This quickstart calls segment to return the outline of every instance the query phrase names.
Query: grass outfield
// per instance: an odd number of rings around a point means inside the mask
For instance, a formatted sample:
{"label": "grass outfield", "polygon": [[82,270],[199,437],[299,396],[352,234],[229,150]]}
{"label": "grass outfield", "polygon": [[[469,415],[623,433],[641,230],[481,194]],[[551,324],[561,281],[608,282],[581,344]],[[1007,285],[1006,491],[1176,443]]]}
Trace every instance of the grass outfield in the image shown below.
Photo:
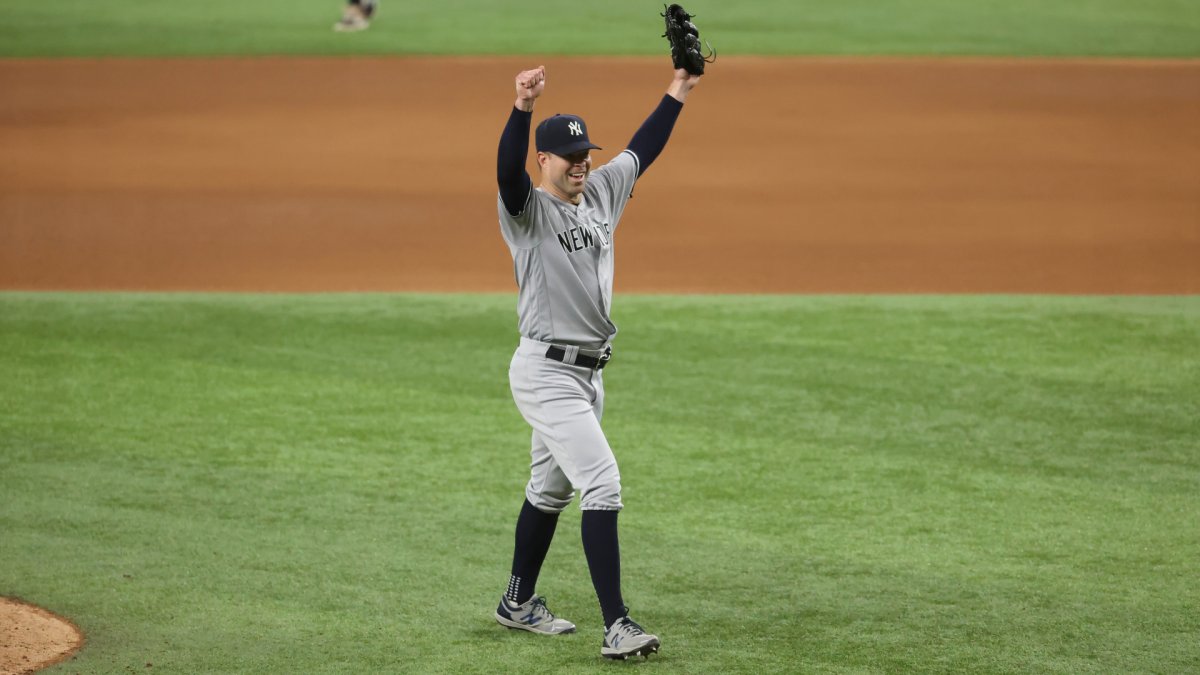
{"label": "grass outfield", "polygon": [[[1200,421],[1200,298],[918,297],[620,297],[615,317],[623,328],[607,381],[606,427],[621,462],[627,508],[622,517],[626,602],[665,645],[649,666],[660,673],[873,672],[1183,672],[1200,668],[1200,562]],[[54,672],[264,673],[480,672],[598,672],[600,621],[581,552],[576,507],[565,514],[539,589],[581,632],[556,639],[505,631],[489,618],[506,578],[526,465],[528,433],[508,394],[505,369],[515,341],[514,299],[507,295],[172,295],[0,293],[0,595],[17,595],[72,617],[89,636],[84,651]]]}
{"label": "grass outfield", "polygon": [[[240,55],[245,54],[664,54],[658,2],[566,3],[544,0],[499,3],[492,0],[383,0],[377,22],[365,34],[335,34],[329,29],[339,14],[342,0],[207,0],[203,2],[128,0],[57,0],[50,2],[0,0],[0,56]],[[729,54],[894,54],[1200,57],[1200,5],[1194,0],[1009,0],[1002,2],[959,0],[759,0],[750,4],[695,0],[684,5],[698,16],[698,24],[721,52]]]}

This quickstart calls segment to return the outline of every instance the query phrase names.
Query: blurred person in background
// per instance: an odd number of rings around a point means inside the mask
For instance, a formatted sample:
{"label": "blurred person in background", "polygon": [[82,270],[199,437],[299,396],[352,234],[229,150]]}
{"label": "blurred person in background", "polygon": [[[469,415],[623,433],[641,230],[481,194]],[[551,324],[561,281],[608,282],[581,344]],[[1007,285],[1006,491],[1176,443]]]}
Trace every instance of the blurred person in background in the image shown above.
{"label": "blurred person in background", "polygon": [[354,32],[364,30],[368,28],[378,6],[378,0],[348,0],[341,18],[332,28],[338,32]]}

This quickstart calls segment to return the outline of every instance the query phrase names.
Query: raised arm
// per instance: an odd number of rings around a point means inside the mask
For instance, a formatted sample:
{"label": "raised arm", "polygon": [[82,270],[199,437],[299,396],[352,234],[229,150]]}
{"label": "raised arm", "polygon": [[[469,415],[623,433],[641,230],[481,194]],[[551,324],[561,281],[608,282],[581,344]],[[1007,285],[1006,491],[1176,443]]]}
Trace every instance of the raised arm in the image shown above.
{"label": "raised arm", "polygon": [[665,147],[682,107],[690,92],[700,80],[701,75],[693,75],[682,69],[676,69],[673,79],[657,108],[653,111],[634,135],[627,147],[636,155],[639,161],[639,177],[644,173]]}
{"label": "raised arm", "polygon": [[520,72],[515,78],[516,100],[500,139],[498,151],[497,178],[500,195],[509,214],[516,216],[521,213],[532,189],[532,181],[525,169],[528,152],[529,138],[534,101],[543,92],[545,85],[545,67],[541,66],[535,69]]}

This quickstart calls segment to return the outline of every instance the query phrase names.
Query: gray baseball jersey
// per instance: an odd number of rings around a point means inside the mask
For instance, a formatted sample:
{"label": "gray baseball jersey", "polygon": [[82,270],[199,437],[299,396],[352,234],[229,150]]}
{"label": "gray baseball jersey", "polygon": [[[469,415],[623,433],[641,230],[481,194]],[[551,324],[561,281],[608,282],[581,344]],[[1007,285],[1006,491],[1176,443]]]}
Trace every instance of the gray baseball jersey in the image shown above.
{"label": "gray baseball jersey", "polygon": [[617,328],[610,318],[614,264],[613,237],[638,175],[639,160],[633,152],[626,150],[606,164],[592,171],[588,177],[581,202],[578,206],[557,199],[538,188],[532,189],[521,213],[515,217],[509,214],[501,198],[497,200],[501,231],[514,260],[514,271],[519,288],[518,325],[521,335],[532,340],[596,349],[605,346],[616,334]]}

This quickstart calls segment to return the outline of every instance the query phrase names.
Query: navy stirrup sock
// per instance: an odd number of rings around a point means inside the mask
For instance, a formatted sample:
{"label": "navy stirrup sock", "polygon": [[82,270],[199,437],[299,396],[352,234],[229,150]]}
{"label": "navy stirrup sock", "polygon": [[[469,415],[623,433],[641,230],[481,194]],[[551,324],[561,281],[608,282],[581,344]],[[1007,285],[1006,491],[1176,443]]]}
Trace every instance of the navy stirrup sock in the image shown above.
{"label": "navy stirrup sock", "polygon": [[525,499],[518,519],[516,529],[514,554],[509,585],[504,597],[514,604],[523,604],[533,596],[540,570],[545,559],[555,531],[558,518],[558,513],[548,514],[540,511]]}
{"label": "navy stirrup sock", "polygon": [[617,620],[626,615],[627,609],[624,605],[621,592],[620,567],[620,554],[617,523],[619,511],[583,510],[582,515],[581,530],[583,545],[591,576],[603,614],[606,630]]}

